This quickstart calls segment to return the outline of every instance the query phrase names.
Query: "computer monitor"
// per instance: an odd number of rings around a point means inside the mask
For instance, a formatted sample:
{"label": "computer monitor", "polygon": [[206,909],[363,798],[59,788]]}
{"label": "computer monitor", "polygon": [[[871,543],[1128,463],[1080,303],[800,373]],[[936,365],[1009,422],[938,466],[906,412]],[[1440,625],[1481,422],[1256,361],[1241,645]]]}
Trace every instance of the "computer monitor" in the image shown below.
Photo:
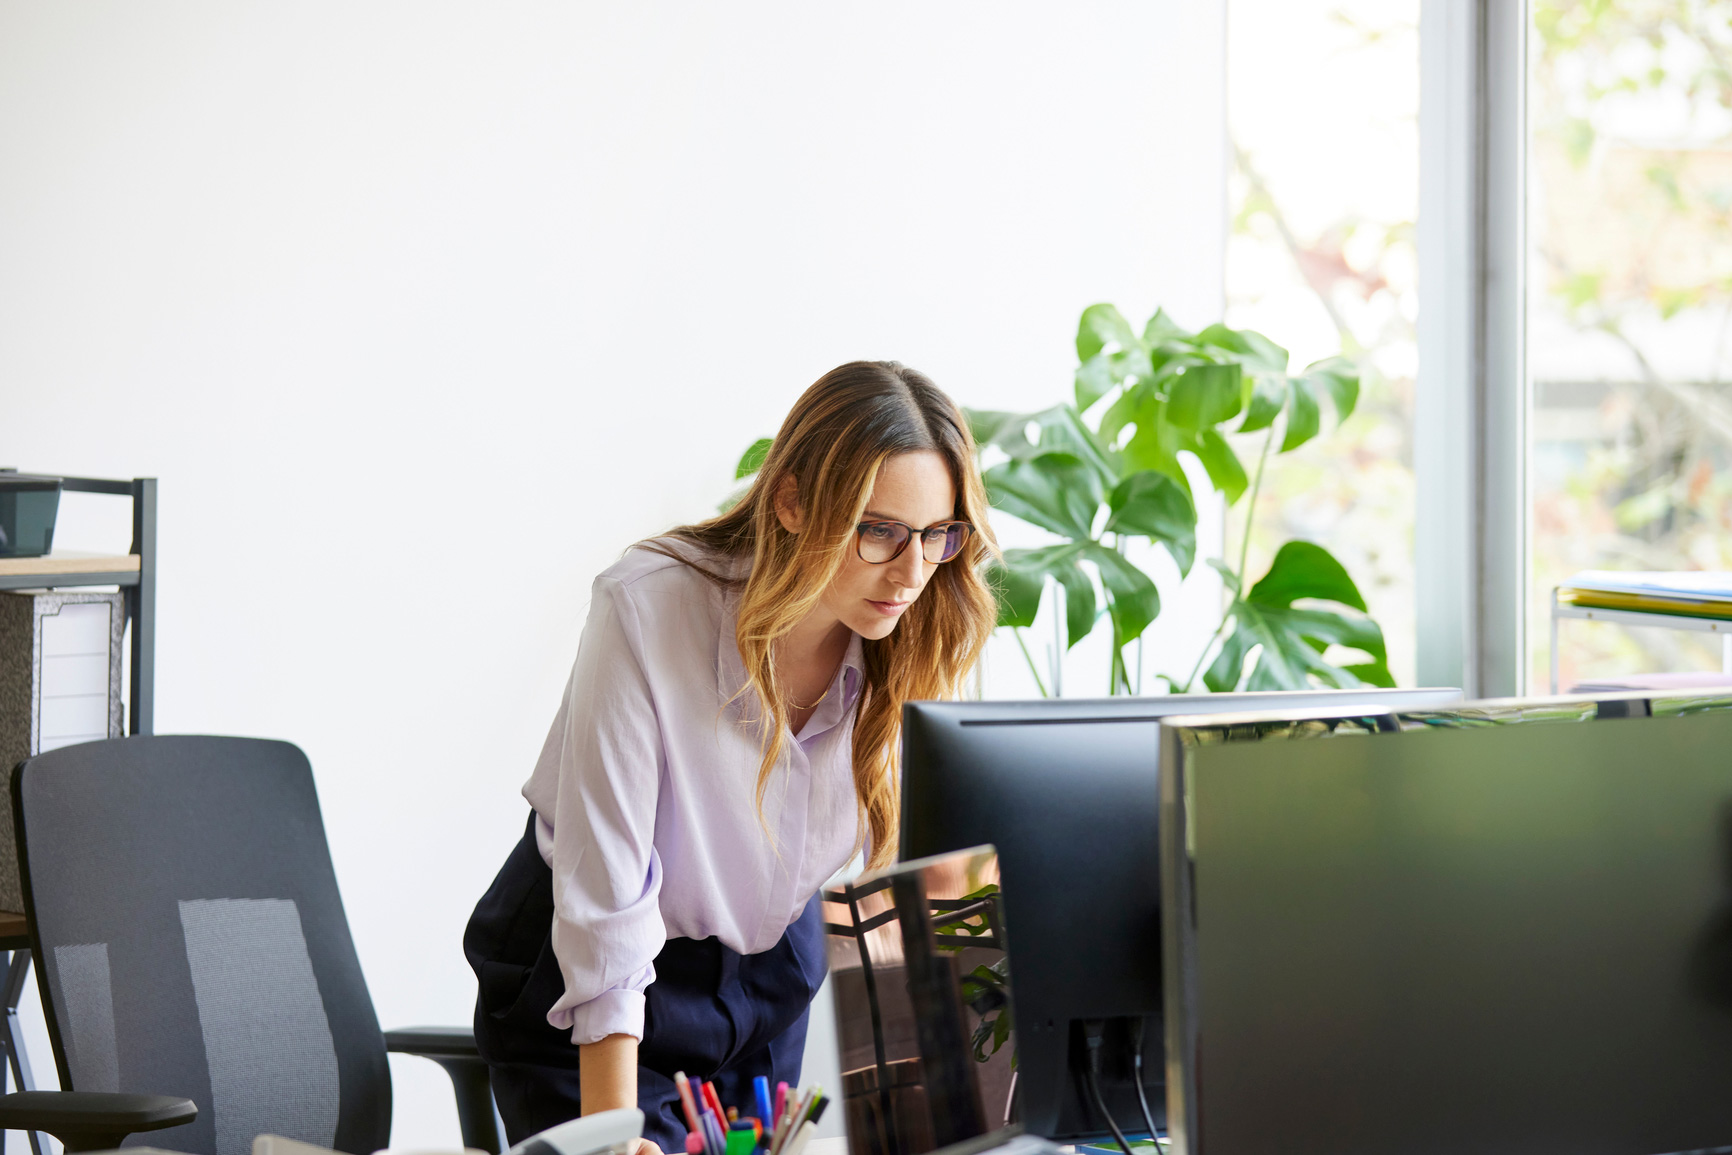
{"label": "computer monitor", "polygon": [[1101,1085],[1107,1111],[1127,1130],[1145,1131],[1130,1055],[1133,1036],[1142,1033],[1145,1077],[1161,1127],[1162,995],[1157,830],[1159,723],[1167,714],[1355,705],[1369,711],[1416,709],[1460,701],[1458,689],[1336,691],[991,702],[919,702],[906,705],[903,722],[901,855],[913,859],[991,842],[999,850],[1021,1010],[1018,1089],[1021,1117],[1030,1132],[1063,1142],[1107,1136],[1110,1128],[1089,1094],[1090,1032],[1100,1031]]}
{"label": "computer monitor", "polygon": [[1014,1112],[1016,1004],[1005,948],[1007,939],[998,856],[987,846],[897,865],[869,874],[823,894],[841,1071],[840,1103],[850,1155],[971,1155],[992,1150],[997,1155],[1050,1155],[1058,1149],[1023,1135]]}
{"label": "computer monitor", "polygon": [[1235,717],[1174,718],[1163,728],[1161,790],[1169,1070],[1168,1096],[1173,1155],[1385,1155],[1389,1152],[1647,1153],[1732,1150],[1732,699],[1500,702],[1372,719]]}

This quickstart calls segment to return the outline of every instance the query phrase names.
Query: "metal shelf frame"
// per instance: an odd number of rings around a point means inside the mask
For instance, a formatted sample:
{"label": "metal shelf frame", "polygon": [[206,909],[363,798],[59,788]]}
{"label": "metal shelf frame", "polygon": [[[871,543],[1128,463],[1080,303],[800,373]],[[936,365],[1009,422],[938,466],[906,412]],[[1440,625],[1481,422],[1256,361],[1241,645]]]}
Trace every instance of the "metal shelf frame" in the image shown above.
{"label": "metal shelf frame", "polygon": [[1557,586],[1551,592],[1550,645],[1550,692],[1555,695],[1559,692],[1559,658],[1558,654],[1559,622],[1564,619],[1590,620],[1637,627],[1674,629],[1720,635],[1722,643],[1722,672],[1732,676],[1732,619],[1721,619],[1687,615],[1585,607],[1559,602]]}
{"label": "metal shelf frame", "polygon": [[130,631],[130,680],[127,710],[128,733],[135,735],[153,734],[157,559],[157,478],[118,480],[62,476],[62,491],[129,497],[132,502],[132,541],[129,552],[139,558],[136,570],[57,573],[0,574],[0,590],[54,588],[80,586],[118,586],[123,594]]}

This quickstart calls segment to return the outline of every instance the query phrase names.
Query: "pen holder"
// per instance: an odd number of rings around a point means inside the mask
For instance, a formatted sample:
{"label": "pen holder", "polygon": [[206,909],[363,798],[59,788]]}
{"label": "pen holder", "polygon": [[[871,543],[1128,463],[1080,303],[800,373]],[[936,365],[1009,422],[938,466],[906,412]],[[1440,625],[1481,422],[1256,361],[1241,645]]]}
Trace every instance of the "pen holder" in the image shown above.
{"label": "pen holder", "polygon": [[11,470],[0,470],[0,557],[39,557],[50,552],[62,483],[60,478],[21,474]]}

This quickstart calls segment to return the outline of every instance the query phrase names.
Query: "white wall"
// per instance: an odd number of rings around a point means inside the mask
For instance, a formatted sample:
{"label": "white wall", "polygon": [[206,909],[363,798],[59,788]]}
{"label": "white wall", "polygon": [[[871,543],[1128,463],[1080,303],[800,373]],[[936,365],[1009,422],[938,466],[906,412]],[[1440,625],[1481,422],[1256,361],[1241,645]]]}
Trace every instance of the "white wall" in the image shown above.
{"label": "white wall", "polygon": [[[1194,325],[1219,315],[1223,225],[1222,0],[1090,3],[658,4],[0,0],[0,462],[37,470],[162,478],[158,729],[278,736],[300,743],[315,764],[337,869],[382,1024],[468,1021],[474,986],[458,944],[469,911],[523,825],[519,787],[540,744],[576,645],[590,578],[633,540],[706,513],[728,487],[732,462],[820,372],[853,357],[896,357],[926,371],[968,405],[1039,408],[1066,395],[1077,312],[1101,299],[1143,316],[1158,302]],[[455,1141],[445,1077],[429,1064],[397,1059],[397,1144]],[[95,499],[68,500],[62,545],[125,549],[125,523]]]}

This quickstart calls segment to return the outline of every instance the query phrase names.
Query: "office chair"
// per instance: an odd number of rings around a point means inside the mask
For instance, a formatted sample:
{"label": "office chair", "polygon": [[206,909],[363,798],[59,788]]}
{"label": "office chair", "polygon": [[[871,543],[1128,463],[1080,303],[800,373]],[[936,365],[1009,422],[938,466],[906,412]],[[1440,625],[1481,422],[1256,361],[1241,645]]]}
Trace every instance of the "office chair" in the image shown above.
{"label": "office chair", "polygon": [[254,1136],[268,1132],[358,1155],[386,1146],[392,1113],[387,1050],[422,1055],[440,1063],[453,1078],[465,1146],[501,1151],[485,1066],[477,1055],[470,1028],[418,1028],[381,1034],[344,914],[308,760],[289,742],[224,737],[142,735],[65,747],[22,762],[13,771],[11,787],[24,899],[61,1092],[29,1091],[0,1097],[0,1128],[53,1133],[71,1152],[117,1147],[128,1133],[170,1127],[157,1144],[199,1155],[248,1155]]}

